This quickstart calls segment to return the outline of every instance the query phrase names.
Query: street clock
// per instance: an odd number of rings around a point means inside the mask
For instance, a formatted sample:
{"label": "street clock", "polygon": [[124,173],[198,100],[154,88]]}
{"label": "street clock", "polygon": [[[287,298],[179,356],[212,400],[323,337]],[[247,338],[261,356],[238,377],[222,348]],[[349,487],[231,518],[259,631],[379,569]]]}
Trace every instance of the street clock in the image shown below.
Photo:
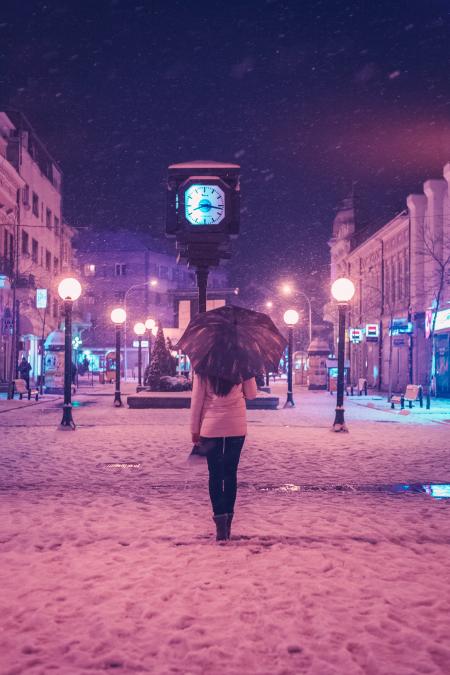
{"label": "street clock", "polygon": [[167,201],[167,213],[166,234],[185,241],[188,239],[197,240],[205,235],[223,235],[227,238],[237,236],[239,229],[239,169],[239,165],[208,161],[195,161],[169,166]]}
{"label": "street clock", "polygon": [[166,235],[176,238],[177,260],[187,263],[188,267],[195,268],[199,293],[199,311],[206,311],[206,293],[209,268],[218,266],[220,261],[231,257],[231,245],[230,240],[238,235],[240,210],[239,165],[208,161],[195,161],[186,163],[170,165],[168,170]]}

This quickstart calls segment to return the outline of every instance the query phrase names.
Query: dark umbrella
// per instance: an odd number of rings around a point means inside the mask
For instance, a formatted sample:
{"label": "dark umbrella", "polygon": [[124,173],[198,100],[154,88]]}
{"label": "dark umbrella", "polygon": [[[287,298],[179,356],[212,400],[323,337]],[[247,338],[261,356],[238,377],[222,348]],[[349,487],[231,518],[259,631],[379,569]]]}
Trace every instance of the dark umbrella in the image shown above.
{"label": "dark umbrella", "polygon": [[177,345],[177,349],[181,350],[188,355],[195,371],[200,374],[219,377],[237,383],[266,370],[277,370],[282,353],[287,344],[284,336],[280,333],[271,319],[265,314],[234,306],[225,306],[198,315],[190,322]]}

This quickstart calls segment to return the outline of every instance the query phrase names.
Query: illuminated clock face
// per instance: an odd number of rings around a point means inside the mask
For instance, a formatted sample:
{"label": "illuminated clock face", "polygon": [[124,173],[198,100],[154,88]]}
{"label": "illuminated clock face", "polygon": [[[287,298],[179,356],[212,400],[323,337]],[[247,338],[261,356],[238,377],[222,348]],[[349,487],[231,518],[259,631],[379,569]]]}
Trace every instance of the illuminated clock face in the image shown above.
{"label": "illuminated clock face", "polygon": [[223,220],[225,213],[225,196],[223,190],[216,185],[209,185],[193,184],[185,191],[185,215],[187,220],[193,225],[214,225],[219,223]]}

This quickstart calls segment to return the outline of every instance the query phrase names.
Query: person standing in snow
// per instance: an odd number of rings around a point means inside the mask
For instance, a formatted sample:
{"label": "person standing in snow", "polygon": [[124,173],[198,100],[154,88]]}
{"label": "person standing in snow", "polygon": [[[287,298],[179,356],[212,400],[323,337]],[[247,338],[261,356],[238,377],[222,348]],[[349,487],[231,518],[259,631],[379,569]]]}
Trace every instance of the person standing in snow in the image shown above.
{"label": "person standing in snow", "polygon": [[209,474],[209,491],[213,512],[213,518],[216,525],[216,540],[220,541],[230,539],[232,522],[237,491],[237,471],[241,453],[247,431],[245,399],[254,399],[257,395],[256,381],[254,377],[239,384],[217,377],[194,375],[191,405],[191,430],[193,443],[199,447],[199,454],[206,454]]}
{"label": "person standing in snow", "polygon": [[24,380],[26,384],[26,388],[29,389],[30,387],[30,372],[32,368],[30,364],[27,360],[25,356],[23,356],[19,365],[18,369],[20,377]]}

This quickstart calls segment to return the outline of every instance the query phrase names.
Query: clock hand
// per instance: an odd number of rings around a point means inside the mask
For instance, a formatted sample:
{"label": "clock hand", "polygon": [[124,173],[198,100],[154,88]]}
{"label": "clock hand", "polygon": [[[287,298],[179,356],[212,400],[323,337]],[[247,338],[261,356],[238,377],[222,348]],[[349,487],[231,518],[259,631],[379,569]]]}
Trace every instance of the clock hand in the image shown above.
{"label": "clock hand", "polygon": [[[208,209],[213,208],[217,209],[221,209],[224,207],[220,206],[216,206],[209,204],[208,207]],[[203,205],[201,206],[196,207],[192,210],[196,210],[203,209],[206,207]]]}

